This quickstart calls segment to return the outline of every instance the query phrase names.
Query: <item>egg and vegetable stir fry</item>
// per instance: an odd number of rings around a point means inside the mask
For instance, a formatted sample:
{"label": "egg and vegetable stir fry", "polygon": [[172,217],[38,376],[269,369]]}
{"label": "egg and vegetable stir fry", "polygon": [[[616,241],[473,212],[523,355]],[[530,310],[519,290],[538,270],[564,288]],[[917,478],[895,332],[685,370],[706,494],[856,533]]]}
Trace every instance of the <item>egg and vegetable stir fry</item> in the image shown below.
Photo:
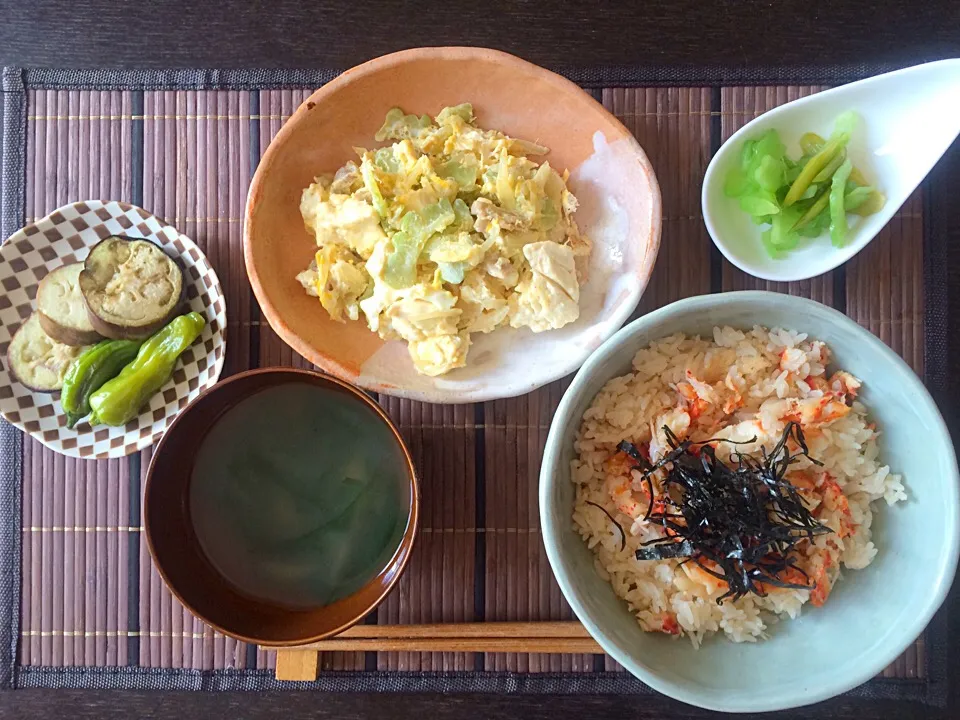
{"label": "egg and vegetable stir fry", "polygon": [[471,333],[488,333],[501,326],[528,327],[535,332],[560,328],[578,318],[580,285],[584,281],[590,246],[572,218],[578,202],[566,185],[568,173],[559,174],[549,163],[533,160],[549,149],[476,126],[470,103],[443,109],[434,119],[405,114],[398,107],[389,111],[375,139],[394,143],[376,150],[357,149],[359,163],[350,160],[332,177],[321,177],[304,190],[300,207],[307,229],[315,236],[318,250],[309,268],[297,276],[308,294],[316,296],[331,318],[340,321],[365,319],[370,329],[385,339],[405,339],[415,367],[422,374],[434,376],[465,366]]}

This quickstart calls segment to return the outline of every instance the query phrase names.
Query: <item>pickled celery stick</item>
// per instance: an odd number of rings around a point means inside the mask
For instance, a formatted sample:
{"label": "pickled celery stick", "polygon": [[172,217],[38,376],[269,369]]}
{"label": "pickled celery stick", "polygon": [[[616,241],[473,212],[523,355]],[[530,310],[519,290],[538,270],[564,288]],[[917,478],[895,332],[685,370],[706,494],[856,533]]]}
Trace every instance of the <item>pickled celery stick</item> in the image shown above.
{"label": "pickled celery stick", "polygon": [[833,176],[829,195],[830,217],[830,234],[832,244],[836,247],[842,247],[846,239],[847,230],[846,213],[844,206],[844,200],[845,186],[853,165],[848,158],[837,170]]}
{"label": "pickled celery stick", "polygon": [[774,215],[780,212],[780,207],[772,200],[754,195],[743,195],[740,199],[740,206],[743,211],[754,216],[759,216]]}
{"label": "pickled celery stick", "polygon": [[845,134],[851,137],[856,134],[861,123],[861,118],[856,112],[849,110],[838,115],[834,121],[834,127],[831,139],[840,134]]}
{"label": "pickled celery stick", "polygon": [[785,208],[777,215],[773,216],[770,239],[771,244],[782,250],[787,250],[795,248],[798,243],[799,239],[797,235],[793,230],[793,226],[802,213],[796,207]]}
{"label": "pickled celery stick", "polygon": [[759,164],[763,158],[768,157],[778,161],[783,157],[785,151],[785,147],[782,142],[777,131],[773,129],[767,131],[757,139],[754,149],[753,163]]}
{"label": "pickled celery stick", "polygon": [[846,150],[841,150],[816,176],[813,180],[813,183],[818,184],[828,182],[839,167],[847,159]]}
{"label": "pickled celery stick", "polygon": [[750,182],[745,173],[740,168],[735,168],[728,173],[725,179],[724,188],[724,192],[727,197],[738,197],[748,189]]}
{"label": "pickled celery stick", "polygon": [[763,190],[774,192],[783,184],[784,174],[784,168],[782,162],[770,155],[766,155],[761,158],[757,168],[753,172],[754,179]]}
{"label": "pickled celery stick", "polygon": [[861,206],[871,195],[876,190],[868,186],[866,187],[857,187],[847,192],[844,199],[844,207],[847,212],[852,212]]}
{"label": "pickled celery stick", "polygon": [[800,230],[814,221],[829,205],[829,191],[824,191],[817,198],[814,203],[796,222],[791,229],[795,231]]}
{"label": "pickled celery stick", "polygon": [[826,143],[825,139],[815,133],[809,132],[802,135],[799,142],[802,151],[804,155],[812,156],[819,152]]}
{"label": "pickled celery stick", "polygon": [[[826,140],[814,133],[805,133],[800,140],[800,145],[804,156],[813,155],[820,151],[826,143]],[[850,179],[857,184],[863,186],[870,185],[866,178],[858,168],[854,166],[851,172]],[[792,180],[788,171],[788,180]],[[803,157],[800,162],[804,162]]]}
{"label": "pickled celery stick", "polygon": [[880,211],[884,207],[886,199],[884,194],[874,189],[863,203],[854,209],[849,210],[851,213],[862,216],[868,216]]}
{"label": "pickled celery stick", "polygon": [[849,140],[849,135],[845,133],[840,133],[827,142],[821,151],[811,158],[798,177],[791,186],[784,200],[784,206],[789,206],[799,200],[814,179],[844,147]]}
{"label": "pickled celery stick", "polygon": [[771,236],[772,230],[766,230],[761,233],[761,241],[769,256],[774,259],[779,259],[784,257],[785,253],[771,242]]}
{"label": "pickled celery stick", "polygon": [[[825,210],[818,215],[814,220],[805,226],[795,231],[799,236],[807,238],[815,238],[821,236],[829,227],[829,212]],[[826,196],[829,197],[829,192]]]}
{"label": "pickled celery stick", "polygon": [[854,166],[851,170],[850,180],[858,185],[862,186],[866,186],[870,185],[870,184],[860,170]]}

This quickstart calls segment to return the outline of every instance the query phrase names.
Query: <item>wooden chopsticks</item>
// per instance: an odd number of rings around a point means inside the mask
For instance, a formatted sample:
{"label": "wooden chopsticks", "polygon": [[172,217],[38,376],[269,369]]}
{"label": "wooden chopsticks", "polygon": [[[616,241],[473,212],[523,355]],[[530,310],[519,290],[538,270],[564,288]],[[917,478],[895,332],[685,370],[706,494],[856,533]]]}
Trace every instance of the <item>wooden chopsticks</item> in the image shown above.
{"label": "wooden chopsticks", "polygon": [[277,678],[283,680],[311,680],[316,678],[316,653],[323,651],[481,652],[590,654],[604,652],[580,623],[575,621],[552,622],[504,622],[404,625],[357,625],[332,638],[293,648],[278,648]]}

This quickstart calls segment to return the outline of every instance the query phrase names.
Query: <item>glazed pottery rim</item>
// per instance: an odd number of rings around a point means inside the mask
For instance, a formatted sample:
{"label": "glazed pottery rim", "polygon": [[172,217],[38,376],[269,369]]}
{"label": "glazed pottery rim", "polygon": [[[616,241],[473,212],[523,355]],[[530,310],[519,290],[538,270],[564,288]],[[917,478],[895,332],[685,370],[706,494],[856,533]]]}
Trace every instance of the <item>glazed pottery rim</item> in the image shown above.
{"label": "glazed pottery rim", "polygon": [[[831,698],[861,685],[874,677],[913,643],[946,600],[955,577],[960,556],[960,535],[956,531],[960,523],[960,476],[955,449],[944,419],[926,386],[902,358],[872,333],[838,310],[806,298],[767,291],[736,291],[718,294],[695,296],[679,300],[649,313],[625,326],[596,350],[578,372],[564,394],[552,421],[545,446],[539,479],[538,500],[544,546],[551,568],[566,600],[577,617],[605,651],[636,677],[656,691],[680,701],[711,710],[726,712],[765,712],[805,706]],[[621,348],[637,334],[648,332],[655,336],[657,326],[674,315],[706,310],[717,305],[740,301],[759,306],[772,299],[807,310],[815,310],[862,343],[865,355],[883,355],[892,365],[900,381],[910,385],[923,415],[930,420],[937,444],[954,451],[948,454],[949,471],[941,486],[948,489],[944,513],[946,525],[950,529],[937,560],[935,582],[926,600],[905,630],[901,627],[898,642],[891,642],[883,650],[863,659],[856,671],[840,675],[832,684],[804,693],[794,692],[781,703],[764,698],[754,703],[725,700],[722,693],[664,678],[655,670],[645,666],[619,647],[610,634],[601,627],[604,619],[595,620],[580,601],[575,587],[577,574],[567,565],[559,537],[572,529],[552,516],[553,498],[559,479],[557,471],[563,458],[566,430],[582,421],[571,414],[583,393],[607,359],[622,352]],[[630,612],[618,597],[623,612]]]}
{"label": "glazed pottery rim", "polygon": [[482,390],[458,394],[436,388],[419,390],[391,384],[362,382],[362,375],[343,365],[336,356],[320,352],[294,332],[277,311],[267,293],[254,262],[250,229],[255,203],[265,176],[288,135],[293,134],[300,118],[315,105],[364,76],[418,59],[484,60],[523,68],[561,91],[581,95],[595,105],[595,110],[609,123],[623,131],[622,137],[629,142],[649,184],[650,206],[648,235],[643,238],[630,238],[640,246],[646,250],[634,265],[641,273],[634,298],[621,304],[611,315],[609,339],[635,310],[649,284],[661,244],[663,215],[661,191],[655,170],[646,152],[635,137],[618,118],[576,83],[561,75],[510,53],[486,47],[442,45],[411,48],[379,56],[352,67],[317,89],[298,106],[272,139],[257,166],[250,184],[244,211],[243,248],[245,270],[261,310],[269,325],[289,347],[324,371],[369,390],[411,400],[443,404],[463,402],[479,402],[523,395],[577,371],[590,355],[590,351],[582,350],[572,355],[573,360],[557,371],[538,377],[535,382],[519,385],[505,394],[494,382]]}
{"label": "glazed pottery rim", "polygon": [[[144,522],[144,533],[149,554],[166,587],[177,600],[196,617],[217,631],[237,640],[266,647],[293,647],[319,641],[339,634],[361,621],[366,615],[379,606],[396,585],[408,565],[419,532],[420,482],[412,456],[395,424],[379,404],[356,387],[337,377],[307,369],[287,367],[268,367],[251,369],[234,374],[207,389],[179,412],[154,449],[144,485],[142,514]],[[153,475],[156,460],[162,453],[168,438],[175,432],[177,424],[201,401],[221,388],[248,378],[266,374],[287,376],[287,380],[278,385],[301,378],[313,383],[318,380],[336,385],[374,411],[390,430],[406,461],[407,479],[411,491],[406,529],[396,549],[374,576],[352,594],[355,594],[375,580],[401,556],[394,573],[378,595],[350,620],[329,631],[290,640],[263,639],[236,633],[209,619],[195,609],[169,580],[167,573],[155,554],[151,529],[151,516],[148,510],[151,483],[155,481]],[[223,412],[237,403],[218,409]],[[289,612],[298,613],[303,611],[290,608]],[[323,611],[322,606],[310,610]]]}

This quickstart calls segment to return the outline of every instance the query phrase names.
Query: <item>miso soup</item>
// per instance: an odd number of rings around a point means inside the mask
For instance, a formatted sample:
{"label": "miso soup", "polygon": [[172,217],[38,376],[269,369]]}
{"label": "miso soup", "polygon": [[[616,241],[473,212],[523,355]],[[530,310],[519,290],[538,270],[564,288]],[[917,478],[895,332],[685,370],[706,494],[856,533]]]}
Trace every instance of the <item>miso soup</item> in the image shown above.
{"label": "miso soup", "polygon": [[325,606],[358,590],[387,565],[398,548],[409,521],[411,501],[406,459],[391,430],[377,414],[344,393],[304,383],[289,383],[261,390],[228,409],[207,431],[192,470],[190,488],[190,516],[200,544],[211,565],[242,594],[275,604],[303,608]]}

